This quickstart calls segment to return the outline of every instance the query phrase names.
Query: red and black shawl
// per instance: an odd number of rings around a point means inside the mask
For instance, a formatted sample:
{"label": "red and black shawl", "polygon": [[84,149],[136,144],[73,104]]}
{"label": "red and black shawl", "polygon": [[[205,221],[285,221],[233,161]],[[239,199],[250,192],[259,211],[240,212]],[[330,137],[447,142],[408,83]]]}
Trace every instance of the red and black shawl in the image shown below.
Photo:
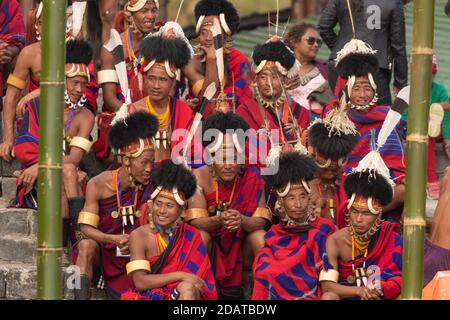
{"label": "red and black shawl", "polygon": [[[206,282],[206,286],[201,296],[201,300],[215,300],[218,298],[210,260],[205,246],[199,231],[195,228],[182,222],[178,227],[173,238],[166,249],[161,255],[150,258],[151,270],[152,274],[166,274],[179,271],[195,274]],[[138,292],[134,288],[122,295],[120,300],[170,300],[175,288],[178,286],[179,282],[175,282],[164,287]]]}
{"label": "red and black shawl", "polygon": [[319,274],[323,267],[322,258],[326,253],[326,235],[316,228],[311,225],[300,227],[286,227],[280,224],[272,225],[272,226],[265,236],[265,244],[256,257],[253,266],[254,277],[253,300],[316,300],[320,299],[321,293],[319,282]]}

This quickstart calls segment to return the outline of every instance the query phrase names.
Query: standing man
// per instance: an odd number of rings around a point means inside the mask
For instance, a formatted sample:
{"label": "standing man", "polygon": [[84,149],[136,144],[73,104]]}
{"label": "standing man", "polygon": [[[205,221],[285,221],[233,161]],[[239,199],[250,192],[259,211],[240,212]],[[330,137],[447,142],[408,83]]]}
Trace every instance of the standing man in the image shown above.
{"label": "standing man", "polygon": [[[379,68],[374,75],[378,89],[379,105],[391,105],[390,82],[393,72],[394,80],[394,94],[407,85],[408,67],[406,52],[405,29],[405,20],[403,4],[402,0],[330,0],[320,19],[319,26],[320,35],[332,52],[329,59],[329,78],[330,86],[334,89],[336,85],[337,73],[335,66],[335,60],[338,53],[348,41],[355,37],[368,43],[376,52]],[[338,34],[334,33],[334,28],[338,22],[340,29]]]}

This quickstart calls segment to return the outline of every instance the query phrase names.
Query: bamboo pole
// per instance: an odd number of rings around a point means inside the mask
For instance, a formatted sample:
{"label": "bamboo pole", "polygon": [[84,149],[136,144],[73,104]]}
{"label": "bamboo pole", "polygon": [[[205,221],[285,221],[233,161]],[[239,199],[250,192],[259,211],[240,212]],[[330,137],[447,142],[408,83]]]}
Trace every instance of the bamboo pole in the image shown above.
{"label": "bamboo pole", "polygon": [[429,108],[432,78],[431,71],[434,31],[434,0],[414,0],[414,9],[413,42],[411,69],[411,91],[409,113],[407,141],[406,195],[403,233],[404,237],[403,260],[402,299],[414,300],[421,299],[423,275],[424,240],[425,230],[426,175],[427,155]]}
{"label": "bamboo pole", "polygon": [[40,133],[38,183],[38,237],[37,260],[37,298],[45,300],[61,299],[62,291],[61,278],[62,233],[61,206],[62,184],[62,145],[65,74],[64,70],[65,56],[65,23],[66,1],[43,0],[42,68],[41,74],[40,117]]}

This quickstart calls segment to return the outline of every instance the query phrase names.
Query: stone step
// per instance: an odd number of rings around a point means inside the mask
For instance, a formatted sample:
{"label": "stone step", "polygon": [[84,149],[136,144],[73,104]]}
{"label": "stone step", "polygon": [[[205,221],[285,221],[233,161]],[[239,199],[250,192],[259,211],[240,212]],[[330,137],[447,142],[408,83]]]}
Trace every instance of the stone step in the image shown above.
{"label": "stone step", "polygon": [[5,209],[0,209],[0,235],[20,235],[24,237],[34,237],[37,233],[37,213],[35,210],[27,209],[22,209],[12,208],[8,209],[4,208]]}
{"label": "stone step", "polygon": [[[0,260],[0,299],[36,299],[36,279],[37,273],[35,264],[23,263],[12,263],[8,261]],[[64,300],[73,300],[73,291],[66,285],[68,277],[72,275],[66,272],[65,266],[62,270],[62,296]],[[91,288],[91,300],[107,300],[106,291],[95,288]]]}
{"label": "stone step", "polygon": [[14,177],[9,177],[1,176],[0,178],[1,192],[1,196],[9,200],[15,198],[16,192],[16,180],[18,180]]}
{"label": "stone step", "polygon": [[0,299],[35,299],[36,293],[36,267],[32,264],[28,264],[6,261],[0,260]]}
{"label": "stone step", "polygon": [[29,263],[34,263],[36,255],[36,237],[26,237],[6,234],[2,234],[0,237],[0,259],[8,261],[16,262]]}

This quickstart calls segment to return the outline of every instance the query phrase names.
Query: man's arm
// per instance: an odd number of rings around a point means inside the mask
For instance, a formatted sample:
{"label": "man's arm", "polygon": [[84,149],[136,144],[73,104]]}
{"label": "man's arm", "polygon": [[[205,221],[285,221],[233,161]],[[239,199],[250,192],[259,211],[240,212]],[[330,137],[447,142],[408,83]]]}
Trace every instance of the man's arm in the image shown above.
{"label": "man's arm", "polygon": [[[94,125],[95,118],[91,112],[86,109],[82,109],[80,116],[80,126],[77,135],[78,136],[89,140],[90,134]],[[86,151],[78,147],[72,146],[68,157],[63,160],[71,163],[78,167],[81,160],[83,156]]]}
{"label": "man's arm", "polygon": [[[106,105],[110,110],[115,111],[119,110],[123,102],[117,99],[117,84],[112,82],[108,82],[102,84],[103,95],[104,101]],[[115,70],[112,54],[103,47],[101,49],[101,70]]]}
{"label": "man's arm", "polygon": [[[243,216],[242,224],[242,228],[247,232],[251,232],[264,229],[265,226],[267,222],[268,221],[260,217],[249,217]],[[265,208],[266,204],[266,200],[263,192],[258,203],[258,208]]]}
{"label": "man's arm", "polygon": [[337,0],[330,0],[322,14],[319,23],[318,28],[320,35],[330,50],[333,50],[337,40],[337,35],[334,31],[334,27],[335,27],[338,21],[338,17],[337,12],[338,7]]}
{"label": "man's arm", "polygon": [[[88,182],[86,191],[86,195],[85,204],[82,212],[87,212],[93,214],[98,215],[99,207],[98,203],[101,198],[101,190],[102,186],[101,181],[102,175],[92,179]],[[99,243],[107,244],[108,243],[119,245],[124,236],[120,235],[112,235],[104,233],[99,230],[95,227],[87,224],[81,224],[81,231],[84,237],[91,239]]]}
{"label": "man's arm", "polygon": [[3,142],[0,146],[0,157],[7,161],[12,161],[11,153],[14,143],[14,128],[16,116],[16,107],[21,95],[22,89],[26,87],[26,82],[28,78],[28,74],[30,67],[30,59],[27,48],[26,48],[19,54],[16,65],[11,77],[18,78],[14,81],[14,85],[10,84],[8,86],[4,102],[3,117],[3,134],[4,132]]}
{"label": "man's arm", "polygon": [[[160,274],[151,274],[147,271],[143,270],[136,270],[130,274],[137,291],[141,291],[164,287],[172,283],[184,281],[197,282],[200,286],[204,286],[204,282],[194,274],[190,274],[183,272],[175,272]],[[131,257],[130,256],[130,261],[141,260],[147,260],[145,243],[148,236],[142,230],[138,229],[131,233],[129,244]]]}
{"label": "man's arm", "polygon": [[[221,220],[219,214],[211,217],[201,217],[192,219],[187,222],[196,228],[207,232],[211,232],[216,230],[222,226]],[[203,191],[198,188],[196,192],[193,197],[189,200],[188,209],[202,209],[207,211],[207,203]]]}
{"label": "man's arm", "polygon": [[406,52],[405,25],[405,18],[404,9],[402,1],[398,0],[395,7],[391,13],[390,34],[391,52],[393,61],[394,75],[394,87],[399,90],[408,85],[408,64]]}
{"label": "man's arm", "polygon": [[[342,299],[344,298],[361,297],[363,288],[354,286],[346,286],[330,281],[322,281],[320,282],[323,292],[332,292],[338,295]],[[329,236],[326,242],[326,249],[329,262],[333,267],[334,270],[338,271],[338,261],[339,249],[336,241],[334,236]]]}

